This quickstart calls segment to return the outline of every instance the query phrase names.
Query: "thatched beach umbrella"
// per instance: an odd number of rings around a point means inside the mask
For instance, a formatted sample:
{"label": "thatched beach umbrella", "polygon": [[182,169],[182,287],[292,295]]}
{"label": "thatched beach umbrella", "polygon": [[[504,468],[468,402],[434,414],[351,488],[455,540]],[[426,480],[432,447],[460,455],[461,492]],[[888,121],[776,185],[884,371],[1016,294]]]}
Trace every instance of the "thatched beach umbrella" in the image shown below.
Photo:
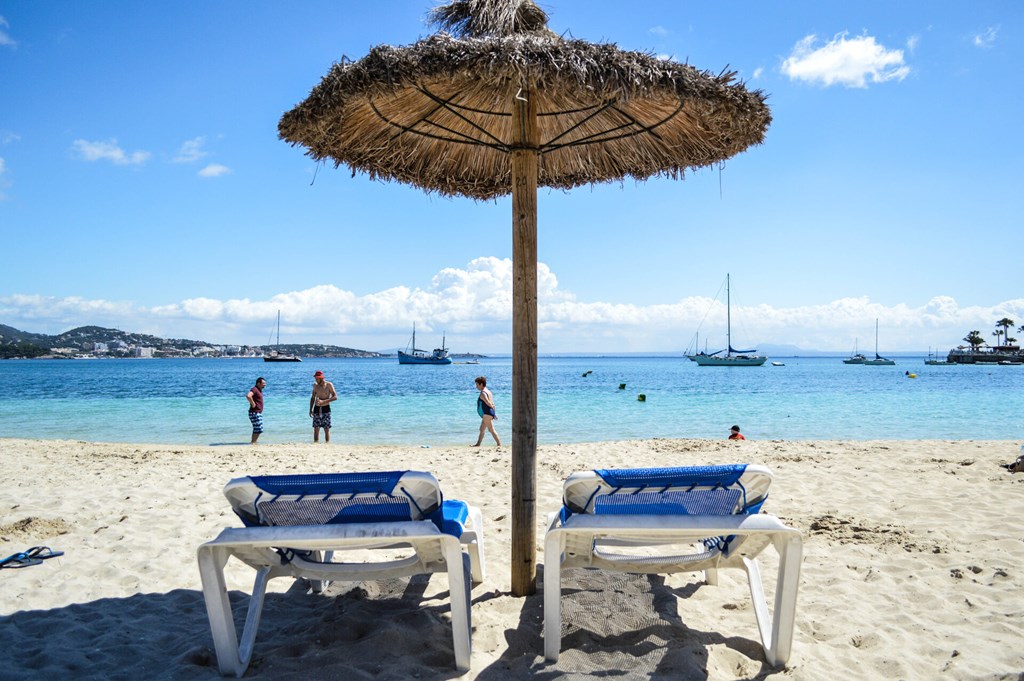
{"label": "thatched beach umbrella", "polygon": [[732,71],[716,75],[651,55],[558,36],[546,28],[547,15],[530,0],[455,0],[433,11],[433,19],[443,30],[407,47],[379,46],[359,61],[336,63],[306,99],[282,117],[278,127],[281,139],[307,148],[307,156],[368,173],[371,178],[404,182],[441,195],[491,199],[511,193],[513,214],[512,591],[517,596],[535,591],[536,506],[535,501],[537,365],[537,186],[567,189],[590,183],[664,176],[679,179],[685,170],[713,165],[761,142],[771,119],[763,94],[735,83]]}

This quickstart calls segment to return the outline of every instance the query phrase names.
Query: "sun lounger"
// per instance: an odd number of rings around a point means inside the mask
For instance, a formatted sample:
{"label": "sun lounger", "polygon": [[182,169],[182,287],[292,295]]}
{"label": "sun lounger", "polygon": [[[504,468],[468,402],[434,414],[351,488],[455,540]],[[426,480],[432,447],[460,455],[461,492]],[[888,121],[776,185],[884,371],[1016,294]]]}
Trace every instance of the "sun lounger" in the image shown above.
{"label": "sun lounger", "polygon": [[[742,568],[746,571],[762,643],[769,665],[784,665],[790,656],[802,549],[801,534],[773,516],[758,513],[768,494],[772,474],[765,466],[731,465],[649,469],[602,470],[572,474],[563,485],[563,510],[550,515],[545,541],[544,568],[545,657],[552,662],[558,660],[561,644],[561,572],[568,567],[584,567],[631,573],[663,574],[704,570],[707,584],[717,584],[718,568]],[[773,612],[769,615],[756,556],[772,544],[780,555]]]}
{"label": "sun lounger", "polygon": [[[427,472],[396,472],[244,477],[230,481],[223,492],[246,527],[226,529],[198,549],[199,569],[220,672],[242,677],[251,659],[268,581],[279,576],[310,579],[315,592],[332,580],[361,581],[443,572],[448,574],[456,669],[469,670],[471,647],[470,584],[484,579],[482,520],[479,510],[459,501],[443,500],[436,478]],[[235,557],[257,570],[241,640],[237,636],[223,570],[230,557]],[[338,556],[350,558],[351,562],[335,560]]]}

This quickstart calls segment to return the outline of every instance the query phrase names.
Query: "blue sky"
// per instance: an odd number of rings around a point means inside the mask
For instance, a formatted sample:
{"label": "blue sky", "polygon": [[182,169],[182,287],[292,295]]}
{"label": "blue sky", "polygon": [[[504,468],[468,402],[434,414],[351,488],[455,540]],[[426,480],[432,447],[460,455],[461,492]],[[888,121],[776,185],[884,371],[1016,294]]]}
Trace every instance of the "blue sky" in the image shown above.
{"label": "blue sky", "polygon": [[[0,323],[49,334],[85,324],[224,343],[267,343],[279,308],[284,318],[281,340],[377,349],[405,345],[413,320],[427,340],[444,332],[455,351],[508,352],[511,347],[511,201],[487,202],[439,198],[407,186],[376,182],[314,163],[277,137],[276,124],[342,56],[358,60],[375,44],[409,44],[429,34],[429,0],[358,2],[104,2],[0,0]],[[542,3],[556,32],[685,61],[707,71],[735,70],[750,87],[766,91],[774,119],[764,143],[716,168],[689,174],[685,180],[603,185],[539,195],[540,352],[683,350],[698,328],[714,347],[724,343],[724,309],[711,304],[727,272],[732,273],[734,334],[739,345],[782,344],[841,352],[871,346],[878,317],[883,350],[953,348],[971,328],[989,335],[1004,315],[1024,325],[1019,256],[1024,249],[1021,122],[1024,6],[1017,2],[637,2],[556,0]]]}

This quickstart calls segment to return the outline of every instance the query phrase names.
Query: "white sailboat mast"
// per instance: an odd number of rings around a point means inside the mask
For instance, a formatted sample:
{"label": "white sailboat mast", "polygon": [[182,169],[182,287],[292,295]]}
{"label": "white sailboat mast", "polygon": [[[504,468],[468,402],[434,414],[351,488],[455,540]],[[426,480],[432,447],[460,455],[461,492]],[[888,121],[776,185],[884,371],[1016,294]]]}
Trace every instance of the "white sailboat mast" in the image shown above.
{"label": "white sailboat mast", "polygon": [[731,356],[732,351],[731,344],[731,304],[730,281],[730,276],[727,272],[727,356]]}

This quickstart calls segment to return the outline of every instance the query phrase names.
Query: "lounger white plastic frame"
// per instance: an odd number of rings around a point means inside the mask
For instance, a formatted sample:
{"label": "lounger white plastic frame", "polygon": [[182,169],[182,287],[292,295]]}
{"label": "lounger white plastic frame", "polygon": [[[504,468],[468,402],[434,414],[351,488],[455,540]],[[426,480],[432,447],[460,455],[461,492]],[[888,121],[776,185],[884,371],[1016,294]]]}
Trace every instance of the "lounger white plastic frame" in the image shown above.
{"label": "lounger white plastic frame", "polygon": [[[482,517],[479,509],[469,506],[467,528],[457,537],[442,531],[429,519],[313,525],[225,528],[215,539],[198,547],[198,561],[204,596],[220,672],[240,678],[249,666],[269,580],[279,577],[312,579],[314,591],[331,581],[365,581],[443,572],[448,575],[456,668],[464,672],[470,668],[471,640],[470,580],[477,584],[484,579]],[[241,639],[237,636],[223,569],[231,556],[256,569],[256,575]],[[335,559],[353,551],[392,550],[411,547],[413,554],[396,559],[388,558],[377,562],[367,561],[363,552],[358,562],[340,562]],[[247,503],[239,497],[248,478],[240,478],[228,484],[225,493],[237,509]],[[407,480],[408,488],[438,486],[430,473],[415,473]],[[289,562],[284,562],[278,548],[289,548]]]}
{"label": "lounger white plastic frame", "polygon": [[[544,553],[544,646],[546,659],[557,662],[561,646],[561,575],[563,568],[588,567],[629,573],[652,574],[704,571],[707,585],[717,585],[717,568],[742,568],[747,576],[762,644],[768,663],[773,666],[785,665],[791,653],[803,540],[798,530],[788,527],[773,515],[605,515],[592,513],[593,499],[610,491],[596,472],[574,473],[564,484],[564,500],[575,502],[577,511],[563,522],[561,513],[549,514]],[[660,556],[631,555],[601,550],[608,547],[651,547],[702,542],[707,537],[731,537],[725,548],[713,547],[695,554]],[[780,553],[774,607],[770,615],[766,603],[757,556],[770,544]],[[746,466],[744,484],[752,502],[766,494],[772,475],[766,467]]]}

